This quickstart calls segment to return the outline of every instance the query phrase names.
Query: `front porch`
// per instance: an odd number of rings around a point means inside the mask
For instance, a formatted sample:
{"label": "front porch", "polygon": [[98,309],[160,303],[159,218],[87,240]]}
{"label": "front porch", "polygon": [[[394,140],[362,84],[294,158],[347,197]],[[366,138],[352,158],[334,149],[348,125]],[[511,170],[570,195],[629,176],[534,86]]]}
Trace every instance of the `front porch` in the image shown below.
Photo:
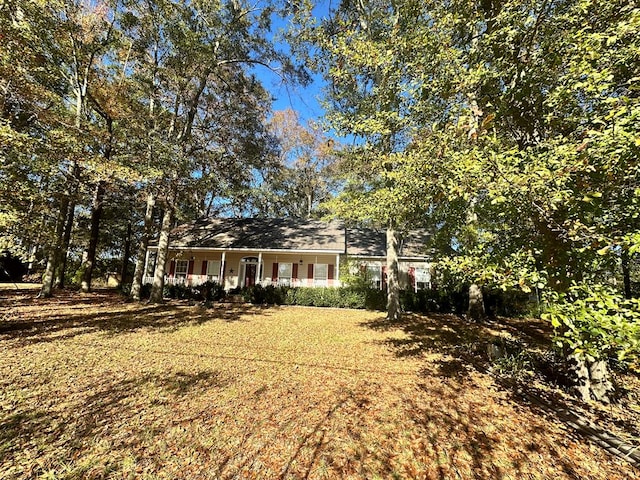
{"label": "front porch", "polygon": [[[195,287],[208,281],[217,282],[227,291],[239,288],[251,287],[256,285],[267,286],[308,287],[339,287],[340,252],[331,253],[306,251],[240,250],[220,249],[170,249],[165,269],[165,285],[183,285]],[[144,283],[152,283],[156,263],[154,250],[149,250],[147,254]]]}
{"label": "front porch", "polygon": [[[264,280],[254,283],[263,287],[269,286],[298,288],[299,287],[340,287],[340,281],[336,279],[328,280],[302,279],[290,279]],[[183,285],[191,287],[196,287],[210,281],[219,281],[216,279],[212,279],[206,275],[179,276],[181,277],[165,275],[164,281],[165,285]],[[143,276],[143,284],[153,284],[154,276]]]}

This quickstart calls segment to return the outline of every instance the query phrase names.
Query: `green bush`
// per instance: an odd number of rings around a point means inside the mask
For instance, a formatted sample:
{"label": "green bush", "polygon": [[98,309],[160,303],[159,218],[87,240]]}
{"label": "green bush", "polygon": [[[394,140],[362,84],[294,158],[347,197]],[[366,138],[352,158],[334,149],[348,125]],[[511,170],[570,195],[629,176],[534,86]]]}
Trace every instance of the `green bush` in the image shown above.
{"label": "green bush", "polygon": [[555,329],[555,343],[567,354],[583,358],[604,359],[615,359],[620,364],[637,370],[640,366],[640,299],[625,299],[610,287],[599,285],[573,285],[566,294],[551,298],[547,313],[541,317],[550,321]]}
{"label": "green bush", "polygon": [[212,281],[208,281],[195,287],[194,290],[198,293],[199,299],[200,299],[206,302],[219,302],[225,298],[225,292],[224,287],[216,282]]}
{"label": "green bush", "polygon": [[350,287],[328,288],[319,288],[301,287],[287,290],[284,297],[284,303],[291,305],[344,308],[366,309],[375,309],[379,310],[384,309],[386,300],[384,292],[373,289],[363,289]]}
{"label": "green bush", "polygon": [[521,379],[528,375],[533,369],[533,360],[525,345],[518,341],[501,338],[491,343],[488,347],[488,352],[492,370],[497,373],[503,375],[516,379]]}
{"label": "green bush", "polygon": [[452,289],[434,290],[426,289],[415,292],[411,290],[406,290],[401,292],[401,303],[403,310],[418,313],[453,313],[460,314],[466,311],[468,304],[468,291],[463,288],[458,289]]}
{"label": "green bush", "polygon": [[268,285],[265,288],[260,285],[256,285],[242,289],[241,293],[243,297],[244,301],[254,304],[260,304],[281,305],[286,303],[289,287]]}
{"label": "green bush", "polygon": [[164,286],[163,294],[164,298],[179,299],[200,299],[197,291],[192,289],[192,288],[182,284],[170,284]]}

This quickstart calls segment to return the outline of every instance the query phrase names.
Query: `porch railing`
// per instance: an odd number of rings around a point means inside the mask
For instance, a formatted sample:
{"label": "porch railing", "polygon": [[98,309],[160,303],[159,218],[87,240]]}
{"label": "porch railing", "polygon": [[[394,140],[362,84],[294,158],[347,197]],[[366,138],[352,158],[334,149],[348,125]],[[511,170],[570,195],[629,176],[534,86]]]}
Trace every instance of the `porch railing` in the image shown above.
{"label": "porch railing", "polygon": [[[278,279],[277,281],[265,280],[258,282],[261,286],[265,287],[270,285],[274,286],[305,287],[340,287],[340,281],[335,279],[329,280],[301,279]],[[188,277],[181,276],[175,277],[165,276],[165,285],[185,285],[194,287],[202,284],[208,281],[217,281],[217,277],[212,277],[205,275],[192,275]],[[154,276],[143,276],[143,284],[149,284],[153,283]]]}

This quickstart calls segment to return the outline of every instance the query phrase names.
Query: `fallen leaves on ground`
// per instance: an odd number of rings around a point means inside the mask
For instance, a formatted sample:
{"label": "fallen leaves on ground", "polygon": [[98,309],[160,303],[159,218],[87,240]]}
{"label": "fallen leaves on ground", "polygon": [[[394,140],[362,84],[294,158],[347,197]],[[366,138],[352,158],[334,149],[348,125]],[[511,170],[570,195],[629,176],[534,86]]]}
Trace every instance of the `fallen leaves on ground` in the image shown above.
{"label": "fallen leaves on ground", "polygon": [[[50,300],[34,299],[32,291],[2,292],[0,306],[0,478],[138,478],[381,479],[394,478],[459,479],[613,479],[638,478],[632,466],[600,449],[498,384],[493,376],[474,367],[459,347],[473,343],[473,330],[462,335],[454,317],[410,317],[406,323],[388,325],[378,312],[292,307],[217,306],[209,310],[177,301],[158,306],[130,303],[115,294],[62,293]],[[495,327],[499,334],[512,327]]]}

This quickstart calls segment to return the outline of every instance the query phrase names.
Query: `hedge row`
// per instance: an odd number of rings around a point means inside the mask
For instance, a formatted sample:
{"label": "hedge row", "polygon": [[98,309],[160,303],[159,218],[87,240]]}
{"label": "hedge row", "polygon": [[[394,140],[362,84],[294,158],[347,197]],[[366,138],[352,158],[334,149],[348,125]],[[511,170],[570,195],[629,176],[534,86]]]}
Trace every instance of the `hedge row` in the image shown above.
{"label": "hedge row", "polygon": [[[291,305],[380,310],[386,309],[386,291],[364,287],[317,288],[303,287],[297,288],[256,285],[252,287],[234,290],[228,293],[241,294],[246,302],[262,305]],[[400,300],[403,311],[421,313],[465,313],[468,303],[468,294],[466,288],[454,291],[438,290],[401,291]],[[186,299],[208,302],[222,301],[227,295],[222,286],[214,282],[207,282],[196,287],[190,287],[183,285],[165,285],[164,292],[165,298]],[[527,295],[500,292],[485,292],[485,306],[489,315],[516,315],[524,313],[529,304]],[[144,285],[141,294],[141,298],[148,298],[150,291],[150,285]],[[123,292],[127,294],[129,289],[125,288]]]}
{"label": "hedge row", "polygon": [[[209,281],[194,287],[177,284],[168,284],[164,286],[163,293],[163,298],[180,299],[190,299],[207,302],[220,301],[224,299],[226,295],[224,288],[216,282]],[[150,297],[151,289],[151,284],[144,284],[141,289],[140,296],[145,299]],[[121,287],[122,294],[129,296],[131,288],[131,283]]]}

